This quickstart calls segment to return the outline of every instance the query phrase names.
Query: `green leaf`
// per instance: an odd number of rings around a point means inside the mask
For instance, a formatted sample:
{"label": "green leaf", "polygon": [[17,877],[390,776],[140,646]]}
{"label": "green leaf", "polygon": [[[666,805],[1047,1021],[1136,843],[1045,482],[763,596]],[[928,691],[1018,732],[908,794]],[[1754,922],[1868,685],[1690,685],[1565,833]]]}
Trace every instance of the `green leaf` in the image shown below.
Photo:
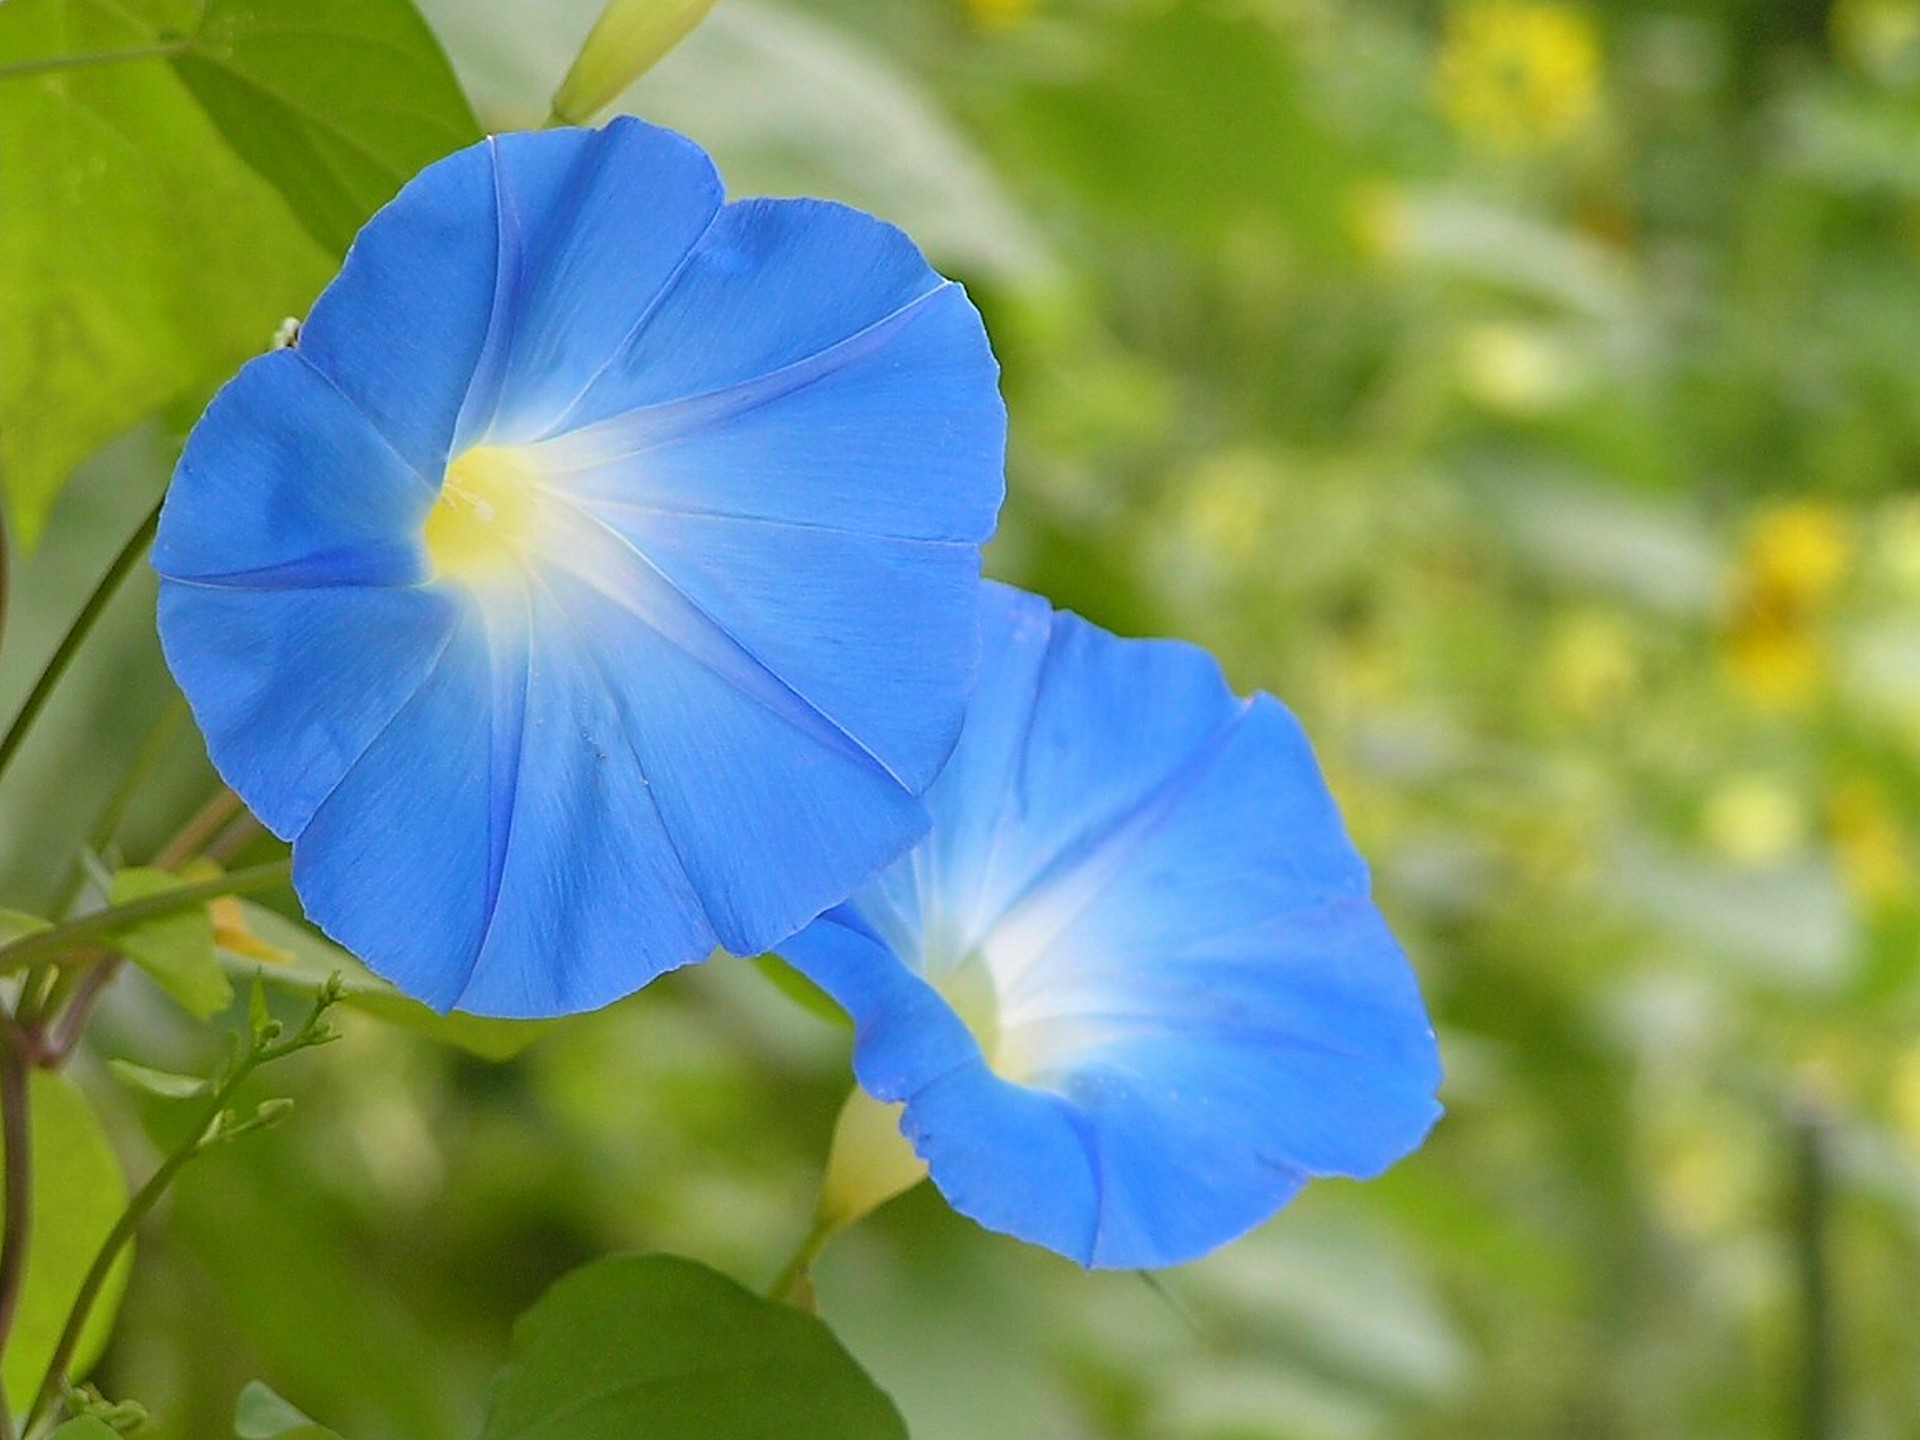
{"label": "green leaf", "polygon": [[363,963],[306,926],[250,901],[238,902],[246,927],[256,939],[286,955],[285,964],[264,964],[236,955],[226,961],[232,968],[258,974],[267,981],[311,992],[335,973],[344,981],[342,1004],[383,1021],[456,1046],[485,1059],[497,1061],[512,1058],[540,1038],[556,1022],[503,1020],[456,1013],[441,1014],[405,995],[367,969]]}
{"label": "green leaf", "polygon": [[[38,1385],[86,1273],[127,1202],[125,1180],[109,1142],[84,1094],[61,1074],[37,1069],[32,1076],[30,1098],[34,1165],[32,1235],[19,1311],[0,1373],[15,1414],[19,1413]],[[77,1380],[100,1355],[112,1325],[131,1259],[130,1247],[119,1259],[92,1312],[70,1373]]]}
{"label": "green leaf", "polygon": [[[233,1000],[233,988],[220,964],[215,948],[213,919],[204,905],[137,923],[112,935],[112,943],[148,974],[182,1007],[201,1020],[223,1011]],[[185,882],[165,871],[131,868],[114,874],[111,895],[114,904],[124,904],[175,889]]]}
{"label": "green leaf", "polygon": [[255,1381],[245,1386],[238,1400],[234,1424],[237,1440],[341,1440],[337,1433],[314,1422],[262,1383]]}
{"label": "green leaf", "polygon": [[47,67],[0,81],[0,371],[0,477],[19,537],[31,544],[66,477],[81,460],[143,417],[178,399],[198,403],[215,382],[267,346],[281,320],[308,307],[354,228],[420,164],[476,136],[471,118],[429,33],[403,0],[8,0],[0,4],[0,67]]}
{"label": "green leaf", "polygon": [[330,252],[342,254],[363,222],[425,164],[479,139],[479,127],[430,30],[407,0],[211,0],[192,45],[170,62],[232,149],[280,192],[309,234]]}
{"label": "green leaf", "polygon": [[120,1440],[115,1432],[103,1422],[91,1416],[83,1416],[66,1422],[53,1432],[49,1440]]}
{"label": "green leaf", "polygon": [[890,1400],[865,1375],[818,1318],[763,1299],[701,1265],[674,1256],[611,1257],[563,1277],[515,1326],[512,1362],[498,1380],[482,1440],[713,1440],[906,1440],[905,1426]]}
{"label": "green leaf", "polygon": [[121,1059],[113,1059],[108,1062],[109,1068],[124,1082],[166,1099],[188,1099],[208,1094],[212,1083],[205,1078],[160,1071]]}

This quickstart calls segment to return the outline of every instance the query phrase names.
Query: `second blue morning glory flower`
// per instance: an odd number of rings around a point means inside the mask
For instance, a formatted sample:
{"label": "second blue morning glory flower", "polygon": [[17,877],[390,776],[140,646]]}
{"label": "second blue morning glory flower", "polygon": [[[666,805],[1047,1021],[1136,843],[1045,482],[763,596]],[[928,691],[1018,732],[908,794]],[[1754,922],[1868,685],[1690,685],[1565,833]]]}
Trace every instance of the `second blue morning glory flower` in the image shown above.
{"label": "second blue morning glory flower", "polygon": [[897,230],[851,210],[810,200],[725,203],[711,163],[690,141],[632,121],[602,130],[500,136],[429,167],[366,226],[293,347],[253,360],[215,400],[186,445],[155,543],[163,645],[222,774],[273,832],[293,842],[297,891],[317,923],[406,990],[440,1006],[525,1017],[597,1007],[720,945],[751,954],[778,942],[904,851],[927,826],[921,796],[955,743],[972,672],[979,551],[999,508],[1005,419],[978,313]]}
{"label": "second blue morning glory flower", "polygon": [[849,1010],[856,1027],[854,1070],[872,1096],[904,1105],[901,1127],[952,1205],[980,1222],[1098,1267],[1146,1268],[1195,1259],[1267,1218],[1314,1176],[1373,1176],[1418,1145],[1438,1115],[1439,1054],[1412,970],[1369,897],[1366,868],[1350,844],[1299,724],[1273,697],[1236,698],[1206,652],[1178,642],[1122,640],[1027,593],[986,586],[982,669],[961,743],[929,795],[934,829],[910,855],[781,947],[781,953]]}

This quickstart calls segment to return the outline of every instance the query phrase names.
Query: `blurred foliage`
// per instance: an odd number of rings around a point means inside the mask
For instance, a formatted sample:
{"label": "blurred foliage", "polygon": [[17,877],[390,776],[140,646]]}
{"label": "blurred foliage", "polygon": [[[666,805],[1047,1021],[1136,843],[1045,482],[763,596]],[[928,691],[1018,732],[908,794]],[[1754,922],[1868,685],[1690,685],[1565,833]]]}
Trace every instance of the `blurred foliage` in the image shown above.
{"label": "blurred foliage", "polygon": [[[825,1315],[925,1440],[1365,1440],[1369,1437],[1729,1437],[1803,1432],[1821,1409],[1857,1440],[1911,1435],[1920,1399],[1920,890],[1920,3],[1907,0],[731,0],[620,103],[708,144],[738,192],[827,193],[903,223],[983,304],[1014,420],[1009,505],[990,568],[1124,632],[1186,635],[1303,714],[1437,1011],[1451,1112],[1425,1151],[1373,1185],[1323,1184],[1245,1243],[1154,1281],[1078,1270],[958,1221],[922,1186],[834,1245],[817,1276]],[[300,1120],[192,1170],[140,1258],[99,1384],[149,1403],[164,1437],[224,1434],[236,1392],[255,1376],[353,1440],[471,1436],[512,1319],[564,1271],[613,1249],[673,1249],[762,1284],[801,1237],[845,1077],[846,1033],[789,1001],[747,964],[722,960],[547,1033],[498,1063],[350,1014],[343,1045],[293,1063]],[[44,910],[132,749],[163,720],[168,693],[136,585],[1,796],[0,902]],[[65,493],[19,585],[4,703],[160,485],[189,404],[117,441]],[[599,8],[596,0],[424,0],[486,127],[536,124]],[[192,1071],[204,1037],[137,975],[118,986],[79,1074],[136,1169],[164,1142],[165,1103],[116,1086],[99,1057]],[[145,862],[212,784],[183,732],[115,833],[113,853]],[[137,344],[100,373],[118,427],[204,380],[147,369]],[[199,275],[211,220],[132,206],[125,235],[166,224]],[[229,156],[232,242],[281,195]],[[206,348],[231,360],[290,304],[267,292]],[[282,227],[273,284],[312,289],[314,239]],[[0,349],[0,404],[32,405],[19,351]],[[32,165],[0,157],[0,207]],[[213,138],[179,86],[181,134]],[[86,236],[43,264],[95,264]]]}

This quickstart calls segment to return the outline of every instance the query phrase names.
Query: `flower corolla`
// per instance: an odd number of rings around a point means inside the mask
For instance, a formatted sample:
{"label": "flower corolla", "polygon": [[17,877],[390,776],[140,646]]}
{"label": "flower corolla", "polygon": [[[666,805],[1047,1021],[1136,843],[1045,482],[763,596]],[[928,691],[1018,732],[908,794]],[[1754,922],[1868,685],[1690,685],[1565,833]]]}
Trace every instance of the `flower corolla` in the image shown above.
{"label": "flower corolla", "polygon": [[1271,696],[1237,699],[1209,655],[1183,642],[1122,640],[1033,596],[991,584],[984,589],[982,672],[955,756],[928,794],[934,829],[916,849],[780,949],[852,1015],[857,1079],[878,1100],[905,1103],[900,1125],[950,1203],[973,1219],[1096,1267],[1146,1268],[1195,1259],[1266,1219],[1314,1176],[1373,1177],[1419,1144],[1437,1117],[1438,1053],[1413,972],[1369,896],[1369,886],[1298,722]]}
{"label": "flower corolla", "polygon": [[368,224],[291,346],[252,360],[209,406],[182,455],[155,542],[163,646],[223,777],[293,850],[295,885],[311,918],[382,974],[431,1004],[508,1017],[549,1015],[603,1005],[715,946],[755,954],[787,936],[903,852],[927,827],[922,796],[958,736],[975,652],[979,553],[1001,498],[1005,416],[979,315],[900,232],[867,216],[820,201],[727,203],[705,153],[674,134],[622,119],[605,128],[497,136],[428,167]]}

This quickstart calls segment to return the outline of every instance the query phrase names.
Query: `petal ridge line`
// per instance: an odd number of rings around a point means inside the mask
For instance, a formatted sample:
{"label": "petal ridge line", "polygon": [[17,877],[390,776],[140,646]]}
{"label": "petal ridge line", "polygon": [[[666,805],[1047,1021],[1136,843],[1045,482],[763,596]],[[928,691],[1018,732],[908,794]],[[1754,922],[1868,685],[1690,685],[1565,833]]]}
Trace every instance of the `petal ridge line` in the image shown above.
{"label": "petal ridge line", "polygon": [[437,498],[441,483],[430,478],[402,454],[393,441],[357,401],[340,386],[337,381],[317,364],[296,344],[279,353],[290,353],[310,372],[316,376],[334,392],[367,426],[369,430],[407,473],[420,481],[431,497]]}
{"label": "petal ridge line", "polygon": [[[535,444],[562,450],[560,463],[545,462],[549,474],[574,474],[640,455],[794,394],[875,353],[935,299],[958,286],[944,279],[939,284],[841,339],[769,371],[732,384],[635,407],[573,430],[562,431],[557,423]],[[639,443],[628,449],[596,454],[568,464],[564,448],[608,438],[618,445],[627,429],[637,430]]]}
{"label": "petal ridge line", "polygon": [[[563,568],[752,702],[822,746],[876,769],[906,795],[914,793],[892,769],[836,720],[805,697],[710,614],[626,536],[589,511],[564,499],[555,508],[586,523],[572,527],[585,545],[565,550],[572,563]],[[594,548],[606,552],[609,544],[637,585],[623,586],[612,583],[589,562]],[[632,593],[643,587],[648,596]],[[647,598],[666,603],[648,605]]]}
{"label": "petal ridge line", "polygon": [[668,825],[654,792],[648,766],[634,733],[636,727],[620,689],[613,682],[609,667],[590,631],[576,622],[569,608],[552,587],[536,575],[535,580],[552,600],[555,613],[574,635],[582,653],[592,667],[620,720],[620,739],[640,776],[647,801],[686,884],[687,890],[701,905],[702,916],[711,932],[713,927],[702,896],[677,839]]}
{"label": "petal ridge line", "polygon": [[[1194,785],[1224,753],[1252,712],[1253,700],[1242,699],[1234,713],[1131,804],[1095,832],[1088,828],[1068,841],[1037,869],[980,941],[1002,1005],[1026,974],[1047,954],[1062,935],[1102,896],[1108,885],[1147,840],[1187,801]],[[1010,927],[1025,924],[1039,931],[1018,946],[1009,975],[994,964],[995,938],[1005,941]]]}
{"label": "petal ridge line", "polygon": [[310,810],[307,822],[289,840],[296,845],[316,814],[330,802],[339,788],[364,761],[373,748],[383,740],[401,715],[413,704],[439,671],[460,627],[461,617],[453,615],[440,638],[432,660],[423,670],[419,679],[381,725],[375,730],[350,763],[343,767],[339,776]]}
{"label": "petal ridge line", "polygon": [[[489,720],[488,894],[481,934],[461,980],[460,991],[451,1004],[456,1007],[469,995],[493,934],[510,859],[524,771],[523,760],[531,685],[532,655],[532,595],[522,591],[527,623],[518,668],[517,722],[510,737],[501,733],[500,697],[496,688]],[[496,761],[500,761],[503,743],[512,740],[511,776],[503,797],[495,792],[492,772]],[[483,611],[483,625],[487,632],[490,675],[498,675],[499,651],[512,643],[496,635],[493,626],[485,623]]]}
{"label": "petal ridge line", "polygon": [[[562,429],[614,365],[653,320],[662,306],[681,280],[693,257],[703,246],[729,206],[724,200],[724,191],[719,192],[712,212],[704,225],[628,329],[545,431],[542,439],[565,433]],[[717,189],[720,181],[709,163],[709,172]]]}

